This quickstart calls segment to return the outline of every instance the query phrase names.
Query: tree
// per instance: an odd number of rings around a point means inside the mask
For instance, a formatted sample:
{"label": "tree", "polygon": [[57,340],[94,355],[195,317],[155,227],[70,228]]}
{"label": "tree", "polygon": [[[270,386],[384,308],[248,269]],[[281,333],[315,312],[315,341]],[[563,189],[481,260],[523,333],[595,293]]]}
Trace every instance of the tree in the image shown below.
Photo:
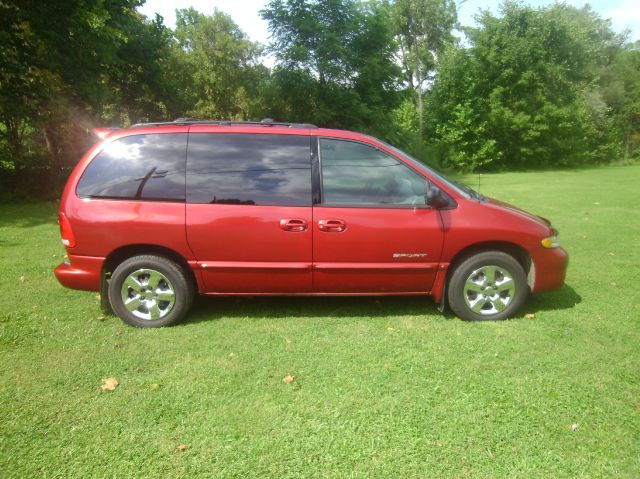
{"label": "tree", "polygon": [[428,96],[429,108],[433,115],[430,128],[435,139],[445,150],[443,161],[462,169],[564,166],[607,161],[616,154],[615,129],[605,103],[601,101],[597,83],[601,69],[613,59],[623,39],[612,32],[609,23],[601,19],[587,7],[579,9],[561,3],[537,10],[509,0],[502,5],[500,17],[485,11],[478,16],[479,28],[467,29],[470,48],[451,48],[443,61],[432,91]]}
{"label": "tree", "polygon": [[190,8],[177,11],[176,28],[174,34],[177,42],[174,48],[175,65],[182,80],[181,93],[185,115],[203,118],[238,119],[249,119],[266,70],[259,62],[262,50],[258,44],[250,41],[228,15],[216,9],[210,17]]}
{"label": "tree", "polygon": [[405,80],[414,93],[419,115],[418,138],[418,145],[422,146],[424,138],[424,110],[423,95],[427,87],[433,80],[437,64],[446,47],[455,41],[452,32],[457,20],[456,6],[453,0],[396,0],[393,6],[393,15],[399,48],[399,60],[401,64]]}
{"label": "tree", "polygon": [[362,3],[352,0],[325,0],[311,1],[289,0],[271,0],[261,14],[268,22],[273,41],[269,47],[276,57],[276,66],[271,84],[271,98],[285,99],[274,103],[276,116],[298,121],[310,121],[327,126],[353,128],[383,134],[388,127],[389,112],[399,100],[396,88],[399,71],[393,61],[394,41],[388,12],[377,2]]}
{"label": "tree", "polygon": [[168,41],[166,30],[159,19],[149,23],[134,9],[142,3],[138,0],[107,0],[64,2],[26,1],[0,3],[1,32],[0,53],[0,123],[9,155],[11,168],[21,168],[36,164],[61,166],[77,158],[86,147],[86,131],[97,118],[106,121],[130,116],[125,112],[150,113],[166,94],[159,86],[159,64]]}
{"label": "tree", "polygon": [[599,82],[599,98],[610,111],[616,126],[622,136],[623,148],[623,161],[632,158],[640,152],[640,41],[637,41],[616,52],[614,59],[602,71]]}

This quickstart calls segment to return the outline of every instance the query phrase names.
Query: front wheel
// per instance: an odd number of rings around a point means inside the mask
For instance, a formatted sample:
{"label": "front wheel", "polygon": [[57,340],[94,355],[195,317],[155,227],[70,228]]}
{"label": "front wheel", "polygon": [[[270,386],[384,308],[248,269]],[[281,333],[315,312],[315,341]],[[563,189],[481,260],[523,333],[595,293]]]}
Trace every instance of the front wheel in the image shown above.
{"label": "front wheel", "polygon": [[465,320],[503,320],[513,315],[521,308],[529,293],[529,289],[524,270],[518,261],[508,254],[497,251],[487,251],[471,256],[458,265],[452,273],[448,286],[448,298],[450,307],[457,316]]}
{"label": "front wheel", "polygon": [[109,301],[115,312],[124,322],[137,327],[160,327],[173,325],[181,321],[187,313],[193,300],[194,288],[182,268],[174,262],[163,257],[151,255],[141,255],[127,259],[118,266],[112,274],[108,289]]}

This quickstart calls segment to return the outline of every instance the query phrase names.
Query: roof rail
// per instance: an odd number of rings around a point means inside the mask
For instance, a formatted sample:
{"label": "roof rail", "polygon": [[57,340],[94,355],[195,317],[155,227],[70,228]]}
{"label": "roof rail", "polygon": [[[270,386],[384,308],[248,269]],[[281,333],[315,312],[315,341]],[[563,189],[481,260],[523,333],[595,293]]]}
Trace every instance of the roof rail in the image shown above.
{"label": "roof rail", "polygon": [[224,120],[203,120],[192,118],[177,118],[176,120],[169,122],[138,123],[131,126],[131,128],[137,128],[157,126],[180,125],[207,125],[207,124],[223,126],[244,125],[255,125],[269,127],[279,126],[283,127],[303,129],[318,129],[316,125],[305,123],[276,122],[270,118],[266,118],[260,121],[246,121]]}
{"label": "roof rail", "polygon": [[115,127],[100,127],[96,128],[92,129],[93,134],[99,138],[99,139],[103,139],[105,138],[115,131],[119,130],[121,128]]}

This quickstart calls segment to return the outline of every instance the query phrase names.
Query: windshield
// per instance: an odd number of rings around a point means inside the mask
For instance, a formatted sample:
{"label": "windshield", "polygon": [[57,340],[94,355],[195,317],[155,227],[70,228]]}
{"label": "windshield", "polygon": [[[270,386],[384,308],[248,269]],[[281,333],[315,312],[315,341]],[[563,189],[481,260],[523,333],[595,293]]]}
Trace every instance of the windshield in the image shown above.
{"label": "windshield", "polygon": [[466,198],[480,197],[480,195],[471,188],[466,185],[461,184],[445,177],[440,173],[431,168],[399,149],[387,143],[377,139],[378,141],[386,146],[403,158],[413,164],[433,177],[437,178],[441,182],[462,196]]}

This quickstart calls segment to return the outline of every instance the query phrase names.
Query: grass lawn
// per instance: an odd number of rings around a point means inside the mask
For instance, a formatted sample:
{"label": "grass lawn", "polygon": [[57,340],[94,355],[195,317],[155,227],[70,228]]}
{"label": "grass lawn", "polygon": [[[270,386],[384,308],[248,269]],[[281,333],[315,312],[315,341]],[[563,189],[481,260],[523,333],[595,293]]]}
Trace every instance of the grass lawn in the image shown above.
{"label": "grass lawn", "polygon": [[[572,257],[566,285],[561,291],[533,296],[519,318],[497,323],[469,323],[438,313],[430,298],[325,298],[199,299],[186,323],[170,329],[142,330],[128,327],[115,317],[101,318],[96,294],[63,289],[51,272],[64,256],[56,223],[57,204],[0,204],[0,475],[5,478],[56,477],[372,477],[393,478],[426,477],[619,478],[640,476],[640,165],[575,171],[483,175],[481,191],[551,219]],[[115,377],[120,385],[112,392],[100,390],[103,378]],[[282,380],[289,374],[296,379],[287,385]]]}

